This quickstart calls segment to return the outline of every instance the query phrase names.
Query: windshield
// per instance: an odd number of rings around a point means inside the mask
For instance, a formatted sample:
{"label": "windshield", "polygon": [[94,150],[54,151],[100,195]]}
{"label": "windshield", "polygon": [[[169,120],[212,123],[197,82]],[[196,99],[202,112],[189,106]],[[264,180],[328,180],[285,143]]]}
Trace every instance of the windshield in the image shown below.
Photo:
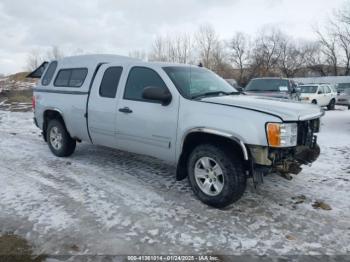
{"label": "windshield", "polygon": [[317,89],[317,86],[300,86],[301,92],[302,93],[316,93]]}
{"label": "windshield", "polygon": [[227,94],[238,93],[238,91],[223,79],[211,71],[203,68],[195,67],[176,66],[172,67],[163,67],[164,70],[182,95],[187,98],[193,98],[198,97],[202,95],[218,95]]}
{"label": "windshield", "polygon": [[249,82],[249,83],[245,89],[245,91],[262,91],[262,92],[266,91],[287,92],[288,90],[288,80],[282,79],[254,79]]}

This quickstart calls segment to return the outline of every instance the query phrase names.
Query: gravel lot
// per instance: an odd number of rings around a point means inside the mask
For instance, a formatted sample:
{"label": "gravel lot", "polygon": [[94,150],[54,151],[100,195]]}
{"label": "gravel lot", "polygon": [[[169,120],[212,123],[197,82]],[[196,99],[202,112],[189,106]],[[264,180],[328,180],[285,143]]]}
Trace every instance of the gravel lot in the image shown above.
{"label": "gravel lot", "polygon": [[[0,112],[0,233],[10,232],[23,237],[36,247],[36,252],[52,255],[91,254],[234,254],[284,255],[307,254],[341,255],[350,253],[350,111],[340,107],[335,111],[328,111],[323,119],[319,141],[322,152],[318,161],[311,167],[307,167],[291,181],[272,175],[265,178],[265,183],[256,190],[250,185],[242,199],[225,210],[217,210],[204,205],[196,199],[188,186],[187,181],[176,182],[174,168],[154,159],[87,144],[79,144],[73,157],[62,159],[54,157],[40,136],[40,132],[32,123],[32,112]],[[329,206],[331,210],[312,207],[316,200]]]}

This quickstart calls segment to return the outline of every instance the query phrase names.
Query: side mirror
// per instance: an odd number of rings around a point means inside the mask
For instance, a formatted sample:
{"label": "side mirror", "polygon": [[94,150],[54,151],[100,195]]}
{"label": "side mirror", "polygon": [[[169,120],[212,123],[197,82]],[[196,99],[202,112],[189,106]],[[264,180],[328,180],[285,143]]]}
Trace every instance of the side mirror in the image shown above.
{"label": "side mirror", "polygon": [[318,91],[317,95],[318,94],[322,94],[322,91]]}
{"label": "side mirror", "polygon": [[144,88],[142,95],[143,98],[149,100],[153,100],[161,102],[162,105],[165,106],[169,105],[172,99],[171,93],[165,88],[163,87],[155,87],[152,86]]}

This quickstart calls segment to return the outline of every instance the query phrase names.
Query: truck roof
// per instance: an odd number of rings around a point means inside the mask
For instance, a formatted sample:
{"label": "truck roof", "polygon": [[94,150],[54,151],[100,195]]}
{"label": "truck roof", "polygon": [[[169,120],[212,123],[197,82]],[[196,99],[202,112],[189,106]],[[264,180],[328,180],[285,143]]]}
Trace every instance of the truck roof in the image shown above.
{"label": "truck roof", "polygon": [[169,62],[160,62],[154,61],[150,62],[135,58],[124,56],[105,54],[93,54],[91,55],[82,55],[66,57],[57,60],[62,68],[67,67],[65,68],[74,67],[88,67],[92,66],[93,67],[101,63],[115,63],[119,62],[126,63],[131,63],[140,64],[138,63],[153,65],[161,67],[168,66],[191,66],[191,65]]}
{"label": "truck roof", "polygon": [[140,59],[132,58],[124,56],[114,55],[105,54],[101,55],[97,55],[91,54],[93,55],[82,55],[66,57],[57,60],[63,67],[70,66],[72,67],[77,66],[87,66],[91,65],[92,66],[101,63],[123,62],[133,61],[134,62],[141,62],[141,60]]}

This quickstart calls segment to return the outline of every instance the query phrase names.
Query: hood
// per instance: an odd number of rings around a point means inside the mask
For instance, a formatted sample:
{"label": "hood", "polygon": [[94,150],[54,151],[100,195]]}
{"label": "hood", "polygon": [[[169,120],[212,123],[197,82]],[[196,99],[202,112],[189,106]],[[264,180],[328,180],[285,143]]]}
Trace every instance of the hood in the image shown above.
{"label": "hood", "polygon": [[320,117],[320,116],[324,115],[324,112],[319,106],[311,104],[306,104],[283,99],[272,98],[253,96],[236,95],[238,96],[229,96],[211,97],[203,98],[201,101],[213,103],[230,106],[235,106],[248,109],[255,110],[280,117],[284,121],[291,121],[306,120]]}
{"label": "hood", "polygon": [[290,94],[287,92],[281,92],[277,91],[273,92],[258,92],[248,91],[244,91],[245,94],[248,95],[258,96],[271,97],[279,98],[288,99],[290,98]]}

